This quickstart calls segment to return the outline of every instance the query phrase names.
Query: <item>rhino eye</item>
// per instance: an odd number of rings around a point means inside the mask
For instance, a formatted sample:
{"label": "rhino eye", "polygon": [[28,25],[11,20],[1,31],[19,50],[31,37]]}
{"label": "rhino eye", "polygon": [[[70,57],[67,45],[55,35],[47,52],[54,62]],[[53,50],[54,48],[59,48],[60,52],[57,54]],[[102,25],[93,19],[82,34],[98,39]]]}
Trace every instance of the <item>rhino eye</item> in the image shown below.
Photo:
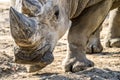
{"label": "rhino eye", "polygon": [[59,11],[56,11],[55,14],[55,15],[58,20],[59,15]]}
{"label": "rhino eye", "polygon": [[57,19],[58,19],[59,15],[59,10],[58,6],[55,6],[54,9],[55,9],[55,13],[54,13]]}

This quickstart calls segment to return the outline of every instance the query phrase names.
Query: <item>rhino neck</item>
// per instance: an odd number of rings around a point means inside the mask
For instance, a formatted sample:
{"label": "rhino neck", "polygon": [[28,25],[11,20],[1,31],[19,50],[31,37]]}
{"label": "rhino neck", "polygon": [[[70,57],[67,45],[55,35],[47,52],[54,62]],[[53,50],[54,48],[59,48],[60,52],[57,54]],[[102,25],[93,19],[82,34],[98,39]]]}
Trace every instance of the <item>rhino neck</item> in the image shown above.
{"label": "rhino neck", "polygon": [[84,9],[94,5],[104,0],[68,0],[67,4],[68,2],[69,4],[69,15],[70,19],[75,18],[81,14],[81,13]]}
{"label": "rhino neck", "polygon": [[80,15],[80,13],[84,10],[86,6],[89,1],[90,0],[69,0],[69,15],[70,19],[73,18],[74,18]]}
{"label": "rhino neck", "polygon": [[89,0],[89,1],[86,7],[89,7],[98,3],[102,1],[105,1],[103,0]]}

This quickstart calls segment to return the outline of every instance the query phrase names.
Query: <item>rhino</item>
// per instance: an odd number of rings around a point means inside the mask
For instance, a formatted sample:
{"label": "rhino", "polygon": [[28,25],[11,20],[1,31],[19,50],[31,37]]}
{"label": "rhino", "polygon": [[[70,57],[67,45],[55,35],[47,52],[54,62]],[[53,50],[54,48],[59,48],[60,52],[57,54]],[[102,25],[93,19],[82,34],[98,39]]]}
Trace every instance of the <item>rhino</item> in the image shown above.
{"label": "rhino", "polygon": [[[112,7],[109,13],[108,31],[106,31],[107,35],[106,37],[105,35],[105,39],[104,43],[106,47],[112,48],[113,47],[120,48],[120,23],[119,25],[120,18],[119,20],[120,15],[119,10],[120,12],[120,7],[116,7],[119,6],[120,2],[115,3],[117,2],[115,2]],[[98,28],[89,39],[89,43],[88,41],[86,52],[89,53],[97,53],[102,52],[103,48],[100,41],[100,32],[102,29],[102,25],[100,28],[99,26],[99,30]]]}
{"label": "rhino", "polygon": [[[119,25],[117,21],[120,21],[115,17],[118,16],[120,1],[118,0],[11,0],[14,2],[11,4],[15,4],[14,6],[10,8],[10,24],[11,34],[16,44],[14,48],[15,62],[21,64],[28,64],[32,66],[29,68],[29,72],[34,72],[42,69],[53,62],[54,58],[53,54],[52,53],[55,47],[58,40],[68,31],[68,50],[67,55],[64,61],[63,62],[63,68],[65,72],[69,72],[69,71],[73,72],[77,72],[86,69],[86,68],[94,66],[94,63],[86,57],[86,53],[89,52],[101,52],[102,50],[102,46],[100,42],[99,34],[101,29],[101,25],[110,11],[113,10],[111,13],[112,19],[110,22],[111,23],[110,27],[112,31],[113,36],[118,35],[120,35],[120,34],[115,34],[114,30],[115,29],[116,31],[116,28],[120,30],[119,26],[115,26],[117,27],[113,29],[112,26],[117,25]],[[109,37],[108,42],[106,41],[107,44],[110,43],[112,37]],[[116,44],[120,46],[119,42],[118,40]],[[119,40],[118,36],[114,37]],[[116,10],[114,12],[114,9],[118,9]],[[111,44],[108,45],[111,46]],[[115,23],[117,24],[112,24]]]}

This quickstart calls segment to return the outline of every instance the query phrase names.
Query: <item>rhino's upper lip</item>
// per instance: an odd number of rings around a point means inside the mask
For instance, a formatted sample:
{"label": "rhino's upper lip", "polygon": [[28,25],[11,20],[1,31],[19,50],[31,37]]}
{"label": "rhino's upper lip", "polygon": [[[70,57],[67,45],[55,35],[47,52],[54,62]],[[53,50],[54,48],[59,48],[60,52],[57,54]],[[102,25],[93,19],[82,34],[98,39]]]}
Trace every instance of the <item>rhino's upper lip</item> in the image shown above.
{"label": "rhino's upper lip", "polygon": [[[39,48],[33,51],[31,51],[23,50],[19,48],[15,49],[15,53],[14,51],[15,57],[16,59],[22,61],[27,61],[27,63],[30,62],[34,62],[32,61],[36,62],[38,62],[33,60],[37,57],[39,57],[39,59],[43,58],[41,57],[44,56],[45,53],[49,51],[50,53],[51,51],[50,50],[50,46],[51,45],[47,44],[45,46],[39,49]],[[16,62],[17,62],[17,61],[16,60]]]}

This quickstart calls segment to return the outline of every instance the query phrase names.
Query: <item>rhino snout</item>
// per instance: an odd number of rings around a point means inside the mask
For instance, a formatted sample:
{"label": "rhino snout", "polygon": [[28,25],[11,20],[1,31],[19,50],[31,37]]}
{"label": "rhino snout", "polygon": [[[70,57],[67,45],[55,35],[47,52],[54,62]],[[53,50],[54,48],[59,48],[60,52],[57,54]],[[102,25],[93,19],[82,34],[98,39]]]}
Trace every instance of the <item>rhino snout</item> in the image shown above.
{"label": "rhino snout", "polygon": [[35,64],[44,65],[42,64],[46,65],[50,64],[54,59],[52,52],[50,51],[50,47],[51,46],[47,45],[42,48],[37,50],[32,50],[34,51],[27,49],[29,50],[25,49],[15,48],[14,50],[15,58],[15,62],[19,64],[33,64],[31,65]]}

